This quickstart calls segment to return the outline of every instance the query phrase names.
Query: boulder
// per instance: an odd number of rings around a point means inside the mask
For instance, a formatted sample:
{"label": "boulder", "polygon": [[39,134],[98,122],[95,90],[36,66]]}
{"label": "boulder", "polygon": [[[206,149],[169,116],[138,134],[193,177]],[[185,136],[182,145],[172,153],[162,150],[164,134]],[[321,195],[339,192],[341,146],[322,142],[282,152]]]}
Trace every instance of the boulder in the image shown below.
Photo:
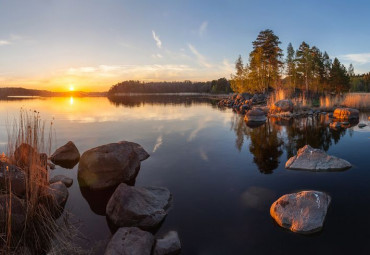
{"label": "boulder", "polygon": [[69,142],[59,148],[52,154],[50,158],[53,163],[57,165],[61,166],[65,168],[72,168],[78,163],[80,158],[80,154],[77,148],[73,142],[69,140]]}
{"label": "boulder", "polygon": [[359,111],[357,109],[349,108],[338,108],[334,110],[333,117],[337,119],[358,119],[359,117]]}
{"label": "boulder", "polygon": [[145,230],[148,229],[152,229],[158,226],[166,216],[172,199],[172,196],[168,189],[160,187],[137,187],[129,186],[123,183],[117,187],[117,188],[108,202],[106,210],[106,215],[113,224],[120,227],[129,227],[134,226]]}
{"label": "boulder", "polygon": [[5,162],[0,162],[0,190],[9,192],[9,182],[10,180],[11,187],[11,191],[16,195],[20,197],[24,196],[26,192],[26,175],[24,171],[18,167],[14,165],[9,164]]}
{"label": "boulder", "polygon": [[251,100],[252,100],[253,104],[261,104],[266,102],[266,95],[264,94],[254,94]]}
{"label": "boulder", "polygon": [[93,190],[104,189],[116,186],[121,183],[133,183],[140,169],[140,161],[144,160],[149,157],[149,154],[138,144],[130,142],[121,142],[117,143],[113,143],[100,146],[89,150],[83,153],[81,157],[78,169],[78,177],[80,185],[88,187]]}
{"label": "boulder", "polygon": [[309,234],[320,231],[322,229],[326,215],[331,199],[329,195],[323,192],[315,191],[303,191],[298,193],[286,194],[273,203],[270,209],[270,214],[278,224],[280,226],[290,230],[293,232],[304,234]]}
{"label": "boulder", "polygon": [[25,226],[26,216],[26,209],[23,200],[22,200],[15,196],[4,195],[0,195],[0,230],[1,234],[6,232],[7,220],[8,213],[10,205],[11,203],[11,228],[13,233],[17,233],[22,232]]}
{"label": "boulder", "polygon": [[364,123],[361,123],[357,125],[359,126],[357,127],[362,128],[368,126]]}
{"label": "boulder", "polygon": [[150,255],[151,253],[154,242],[154,237],[150,232],[143,231],[138,228],[134,227],[123,227],[118,229],[111,239],[106,248],[105,255]]}
{"label": "boulder", "polygon": [[249,110],[245,115],[244,120],[248,122],[265,122],[266,120],[265,112],[258,108],[254,108],[256,109]]}
{"label": "boulder", "polygon": [[293,169],[313,171],[321,172],[322,171],[334,171],[343,170],[347,169],[351,167],[351,165],[348,161],[326,154],[323,150],[319,149],[315,149],[308,145],[305,146],[298,150],[297,155],[290,158],[286,163],[285,167],[289,169]]}
{"label": "boulder", "polygon": [[163,238],[159,239],[157,239],[154,248],[153,255],[176,255],[180,254],[181,250],[181,243],[177,232],[175,231],[169,231]]}
{"label": "boulder", "polygon": [[280,100],[276,102],[271,106],[270,111],[272,113],[289,112],[293,112],[293,106],[294,106],[292,101],[288,99],[283,99],[285,100]]}
{"label": "boulder", "polygon": [[68,187],[72,186],[73,182],[73,179],[63,175],[57,175],[53,177],[52,177],[49,182],[50,184],[55,183],[60,181],[61,182],[67,187]]}
{"label": "boulder", "polygon": [[61,182],[59,181],[54,183],[50,184],[50,186],[45,189],[43,194],[41,198],[41,203],[45,204],[52,212],[55,217],[59,217],[63,211],[65,205],[69,195],[69,193],[67,187]]}

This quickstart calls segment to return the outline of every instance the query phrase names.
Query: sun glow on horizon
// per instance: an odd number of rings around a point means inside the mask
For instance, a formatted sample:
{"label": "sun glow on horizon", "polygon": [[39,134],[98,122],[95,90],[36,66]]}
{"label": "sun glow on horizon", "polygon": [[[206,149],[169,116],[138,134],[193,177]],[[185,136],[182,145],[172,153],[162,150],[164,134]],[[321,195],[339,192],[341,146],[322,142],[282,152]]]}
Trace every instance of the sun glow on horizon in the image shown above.
{"label": "sun glow on horizon", "polygon": [[74,91],[75,89],[73,85],[70,85],[69,87],[69,91]]}

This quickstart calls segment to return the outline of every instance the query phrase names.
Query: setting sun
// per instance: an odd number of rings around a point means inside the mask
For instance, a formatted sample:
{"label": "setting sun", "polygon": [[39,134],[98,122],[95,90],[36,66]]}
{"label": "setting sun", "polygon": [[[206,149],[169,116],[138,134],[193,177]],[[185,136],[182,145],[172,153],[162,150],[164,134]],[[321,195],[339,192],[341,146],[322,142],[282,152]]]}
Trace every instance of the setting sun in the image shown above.
{"label": "setting sun", "polygon": [[74,91],[75,90],[73,85],[70,85],[69,90],[70,91]]}

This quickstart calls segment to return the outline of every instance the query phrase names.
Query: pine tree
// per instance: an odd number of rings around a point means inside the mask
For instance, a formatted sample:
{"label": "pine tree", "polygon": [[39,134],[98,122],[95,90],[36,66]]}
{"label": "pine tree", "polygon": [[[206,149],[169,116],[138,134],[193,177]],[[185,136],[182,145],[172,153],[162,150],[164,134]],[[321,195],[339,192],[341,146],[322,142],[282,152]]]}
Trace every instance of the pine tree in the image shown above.
{"label": "pine tree", "polygon": [[312,74],[312,61],[313,63],[312,56],[310,47],[307,43],[303,42],[302,42],[298,50],[297,51],[296,56],[298,65],[297,66],[298,73],[300,74],[303,79],[304,86],[306,91],[310,90],[309,89],[309,83],[311,82]]}
{"label": "pine tree", "polygon": [[330,84],[331,90],[338,92],[348,91],[350,87],[350,78],[345,67],[340,62],[336,57],[333,62],[330,74]]}
{"label": "pine tree", "polygon": [[297,76],[296,64],[295,57],[295,51],[291,43],[290,42],[287,48],[286,68],[287,69],[286,74],[289,80],[289,87],[293,88],[295,91],[296,86]]}

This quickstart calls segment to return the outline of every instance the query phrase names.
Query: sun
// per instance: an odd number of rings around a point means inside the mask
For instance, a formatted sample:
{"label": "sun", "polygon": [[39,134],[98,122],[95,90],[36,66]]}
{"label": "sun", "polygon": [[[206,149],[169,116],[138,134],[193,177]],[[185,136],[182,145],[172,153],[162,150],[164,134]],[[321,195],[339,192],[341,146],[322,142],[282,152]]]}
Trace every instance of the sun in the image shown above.
{"label": "sun", "polygon": [[69,90],[70,91],[74,91],[75,90],[73,85],[70,85]]}

